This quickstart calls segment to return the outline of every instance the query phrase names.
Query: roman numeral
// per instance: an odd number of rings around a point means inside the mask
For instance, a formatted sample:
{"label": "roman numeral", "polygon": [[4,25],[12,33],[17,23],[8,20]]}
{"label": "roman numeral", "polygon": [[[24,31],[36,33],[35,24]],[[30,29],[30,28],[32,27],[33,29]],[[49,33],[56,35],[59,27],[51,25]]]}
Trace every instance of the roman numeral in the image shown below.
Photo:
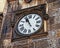
{"label": "roman numeral", "polygon": [[25,16],[24,19],[27,19],[27,16]]}
{"label": "roman numeral", "polygon": [[36,21],[36,23],[40,23],[42,21],[38,20],[40,21]]}
{"label": "roman numeral", "polygon": [[22,32],[26,33],[27,31],[27,29],[23,29],[25,30]]}
{"label": "roman numeral", "polygon": [[32,31],[29,29],[28,32],[29,33]]}
{"label": "roman numeral", "polygon": [[21,27],[20,30],[23,31],[24,29],[24,27]]}
{"label": "roman numeral", "polygon": [[36,30],[34,27],[33,30]]}
{"label": "roman numeral", "polygon": [[34,19],[36,15],[34,15],[33,19]]}
{"label": "roman numeral", "polygon": [[21,21],[23,23],[26,21]]}
{"label": "roman numeral", "polygon": [[27,16],[30,18],[28,19],[32,18],[32,15]]}
{"label": "roman numeral", "polygon": [[39,25],[36,25],[36,27],[39,27]]}
{"label": "roman numeral", "polygon": [[38,17],[34,20],[38,20],[40,18]]}
{"label": "roman numeral", "polygon": [[19,27],[24,25],[22,24],[20,25],[19,26]]}

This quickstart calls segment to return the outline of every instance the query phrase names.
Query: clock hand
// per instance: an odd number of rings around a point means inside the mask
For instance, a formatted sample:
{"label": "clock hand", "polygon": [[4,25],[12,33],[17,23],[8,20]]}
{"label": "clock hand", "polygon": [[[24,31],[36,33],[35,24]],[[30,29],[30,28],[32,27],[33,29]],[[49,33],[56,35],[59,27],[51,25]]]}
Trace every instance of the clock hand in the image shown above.
{"label": "clock hand", "polygon": [[29,23],[29,19],[28,21],[28,22],[31,27],[30,21]]}
{"label": "clock hand", "polygon": [[26,18],[26,22],[28,22],[30,26],[31,26],[31,25],[27,17]]}

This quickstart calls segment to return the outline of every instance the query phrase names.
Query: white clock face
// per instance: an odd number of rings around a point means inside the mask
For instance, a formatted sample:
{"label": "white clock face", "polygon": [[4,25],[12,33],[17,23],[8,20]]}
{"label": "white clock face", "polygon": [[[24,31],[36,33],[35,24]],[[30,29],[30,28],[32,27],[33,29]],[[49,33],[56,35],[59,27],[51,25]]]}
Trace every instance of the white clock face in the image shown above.
{"label": "white clock face", "polygon": [[40,15],[36,14],[31,14],[24,16],[18,23],[17,30],[18,28],[18,31],[22,34],[30,34],[34,33],[41,28],[42,24],[42,17],[41,19]]}

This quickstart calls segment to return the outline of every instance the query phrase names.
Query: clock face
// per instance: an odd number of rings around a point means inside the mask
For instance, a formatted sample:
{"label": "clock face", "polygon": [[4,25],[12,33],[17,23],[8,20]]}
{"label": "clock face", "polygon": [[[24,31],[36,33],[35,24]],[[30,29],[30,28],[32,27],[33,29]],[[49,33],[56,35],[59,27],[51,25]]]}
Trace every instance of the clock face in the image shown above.
{"label": "clock face", "polygon": [[17,29],[19,32],[20,33],[25,35],[29,35],[34,33],[40,29],[42,25],[42,19],[40,15],[36,14],[29,14],[20,19],[17,25]]}

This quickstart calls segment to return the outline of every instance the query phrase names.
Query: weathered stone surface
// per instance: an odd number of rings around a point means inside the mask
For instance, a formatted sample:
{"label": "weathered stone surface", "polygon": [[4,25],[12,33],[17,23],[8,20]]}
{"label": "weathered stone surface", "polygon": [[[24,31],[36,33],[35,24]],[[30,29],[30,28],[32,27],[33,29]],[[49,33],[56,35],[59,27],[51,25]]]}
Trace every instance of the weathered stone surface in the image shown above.
{"label": "weathered stone surface", "polygon": [[43,37],[42,39],[38,39],[34,40],[30,39],[24,40],[13,42],[7,47],[9,48],[10,47],[14,48],[18,48],[16,47],[20,48],[18,47],[23,48],[49,48],[49,46],[48,39],[46,38],[44,39]]}
{"label": "weathered stone surface", "polygon": [[[57,47],[57,44],[60,44],[58,43],[60,41],[57,38],[59,38],[60,35],[60,31],[59,31],[60,30],[60,3],[59,3],[60,1],[57,1],[49,4],[49,16],[50,16],[50,19],[49,20],[50,23],[49,23],[49,26],[50,26],[49,37],[51,40],[53,40],[53,44],[52,44],[53,46],[52,47],[54,47],[54,48],[59,48],[59,45],[58,45],[58,47]],[[53,32],[55,32],[54,34]]]}
{"label": "weathered stone surface", "polygon": [[[49,18],[49,24],[48,24],[50,27],[49,27],[49,30],[48,33],[49,33],[47,38],[49,38],[49,41],[43,39],[43,40],[40,40],[40,39],[34,39],[34,40],[32,40],[30,39],[25,41],[25,40],[24,41],[21,40],[20,44],[19,42],[15,42],[13,46],[9,46],[13,48],[14,47],[14,48],[17,48],[17,46],[18,46],[18,48],[45,48],[46,47],[47,48],[48,47],[49,48],[50,47],[51,48],[52,47],[53,48],[53,47],[56,48],[56,42],[59,44],[58,47],[59,48],[60,45],[60,43],[59,43],[59,39],[57,41],[55,40],[60,37],[60,31],[58,32],[58,30],[60,30],[60,1],[58,1],[56,0],[56,2],[53,2],[53,1],[55,1],[55,0],[49,0],[49,2],[52,2],[52,3],[50,3],[48,5],[49,6],[49,11],[48,13],[50,18]],[[33,6],[36,6],[36,5],[41,4],[40,2],[43,2],[44,3],[45,0],[41,1],[39,0],[38,1],[37,0],[34,0],[32,3],[29,4],[26,4],[27,3],[21,2],[21,5],[20,5],[21,8],[20,9],[28,8]],[[12,6],[10,6],[11,7],[13,6],[13,9],[16,10],[17,8],[15,8],[15,5],[17,6],[17,4],[15,4],[16,2],[15,1],[10,3]],[[6,35],[7,38],[6,39],[8,38],[9,39],[9,38],[11,39],[11,36],[9,36],[10,35],[10,33],[7,33],[7,35]],[[19,44],[19,45],[16,46],[15,47],[16,43]],[[11,8],[10,9],[9,12],[11,12]],[[12,42],[11,45],[14,43]],[[43,37],[40,38],[42,39]],[[23,43],[25,42],[26,44]],[[6,22],[9,23],[9,22]],[[31,42],[28,42],[31,41]],[[37,1],[37,2],[36,1]],[[58,34],[59,34],[59,35]],[[7,36],[8,36],[8,37]],[[40,36],[39,36],[40,37]],[[38,37],[37,37],[38,38]],[[56,37],[57,37],[57,38]],[[58,41],[58,42],[57,42]],[[21,44],[21,45],[20,45]],[[9,47],[8,48],[9,48]]]}

